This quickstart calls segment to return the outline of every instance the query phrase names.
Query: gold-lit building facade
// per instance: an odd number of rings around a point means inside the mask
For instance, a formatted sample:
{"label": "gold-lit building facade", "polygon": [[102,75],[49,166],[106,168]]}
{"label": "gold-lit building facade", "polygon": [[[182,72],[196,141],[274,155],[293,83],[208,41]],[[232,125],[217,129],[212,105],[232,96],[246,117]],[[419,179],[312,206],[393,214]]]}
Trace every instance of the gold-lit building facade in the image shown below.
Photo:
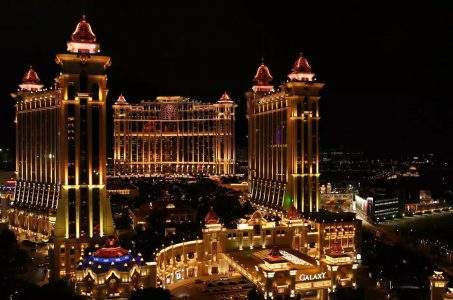
{"label": "gold-lit building facade", "polygon": [[113,107],[114,111],[114,175],[119,176],[150,176],[162,174],[213,175],[234,175],[236,158],[235,143],[235,111],[236,105],[225,92],[220,100],[214,103],[203,103],[187,98],[177,96],[169,97],[159,97],[154,101],[143,101],[139,104],[129,104],[124,97],[120,96]]}
{"label": "gold-lit building facade", "polygon": [[267,297],[309,295],[308,299],[328,299],[328,294],[340,286],[356,288],[357,283],[358,257],[361,250],[361,222],[351,213],[341,215],[328,212],[320,212],[300,214],[293,205],[279,222],[271,221],[260,211],[256,211],[249,219],[239,222],[236,228],[227,228],[223,226],[213,210],[209,211],[205,219],[205,226],[202,239],[173,244],[159,251],[156,256],[158,282],[164,287],[171,289],[180,281],[213,274],[222,274],[231,276],[240,274],[256,285]]}
{"label": "gold-lit building facade", "polygon": [[298,210],[305,212],[314,212],[320,208],[319,179],[319,102],[320,98],[319,93],[324,84],[315,81],[315,75],[307,61],[301,54],[288,76],[290,80],[280,86],[275,90],[272,84],[272,77],[269,70],[263,63],[257,70],[252,91],[247,93],[248,143],[248,174],[251,198],[254,203],[278,210],[287,209],[292,202]]}
{"label": "gold-lit building facade", "polygon": [[112,234],[114,230],[110,205],[106,189],[106,116],[107,78],[105,71],[111,64],[110,57],[98,55],[100,46],[89,24],[84,18],[78,24],[67,44],[68,53],[56,55],[55,61],[62,69],[60,75],[55,78],[55,87],[44,89],[36,72],[31,68],[25,75],[19,91],[13,95],[16,101],[16,161],[17,181],[14,202],[9,213],[10,226],[30,238],[48,240],[52,237],[53,245],[51,260],[53,268],[52,276],[59,277],[73,272],[83,248],[87,246],[90,239]]}

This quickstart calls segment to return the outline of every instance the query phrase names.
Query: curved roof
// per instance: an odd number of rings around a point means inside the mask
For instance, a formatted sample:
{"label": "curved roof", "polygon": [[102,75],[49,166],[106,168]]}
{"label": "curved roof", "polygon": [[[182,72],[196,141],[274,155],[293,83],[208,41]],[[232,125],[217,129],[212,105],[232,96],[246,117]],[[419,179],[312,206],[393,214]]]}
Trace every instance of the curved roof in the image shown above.
{"label": "curved roof", "polygon": [[306,58],[304,58],[302,53],[300,53],[300,55],[298,59],[296,61],[292,69],[291,70],[295,73],[302,73],[311,72],[311,67],[308,62]]}
{"label": "curved roof", "polygon": [[204,219],[206,225],[207,224],[219,224],[219,219],[212,206],[211,208],[208,212]]}
{"label": "curved roof", "polygon": [[85,19],[85,15],[83,15],[83,20],[77,24],[76,28],[71,37],[72,41],[77,42],[88,43],[92,43],[96,42],[96,37],[92,30],[90,25]]}
{"label": "curved roof", "polygon": [[301,219],[301,215],[300,214],[297,210],[293,204],[292,203],[288,210],[287,214],[287,218],[290,220],[297,220]]}
{"label": "curved roof", "polygon": [[225,92],[224,93],[221,97],[219,101],[222,102],[230,102],[232,101],[229,95]]}
{"label": "curved roof", "polygon": [[130,253],[124,249],[120,247],[104,247],[95,252],[94,254],[87,257],[79,263],[78,269],[84,270],[88,268],[92,269],[96,273],[104,273],[112,269],[116,269],[120,271],[128,271],[135,265],[139,266],[143,266],[143,258],[137,255]]}
{"label": "curved roof", "polygon": [[258,68],[255,76],[253,80],[257,85],[269,85],[271,82],[273,78],[271,75],[269,70],[267,66],[263,63],[258,67]]}
{"label": "curved roof", "polygon": [[111,247],[109,248],[102,248],[94,253],[93,256],[99,258],[115,258],[124,256],[129,254],[129,252],[124,249],[120,247]]}
{"label": "curved roof", "polygon": [[26,72],[22,79],[22,82],[25,83],[34,83],[36,84],[40,82],[40,79],[36,72],[36,71],[33,70],[32,66],[30,66],[29,70]]}
{"label": "curved roof", "polygon": [[120,94],[120,95],[115,103],[116,104],[128,104],[128,103],[124,96],[122,95],[124,94]]}

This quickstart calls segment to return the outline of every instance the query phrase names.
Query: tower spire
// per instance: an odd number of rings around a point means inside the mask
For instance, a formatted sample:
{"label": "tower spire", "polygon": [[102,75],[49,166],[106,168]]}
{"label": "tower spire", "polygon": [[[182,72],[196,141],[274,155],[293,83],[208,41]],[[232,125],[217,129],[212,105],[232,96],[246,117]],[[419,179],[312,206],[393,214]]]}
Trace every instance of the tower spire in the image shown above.
{"label": "tower spire", "polygon": [[221,97],[219,101],[220,102],[232,102],[231,97],[227,94],[226,90]]}
{"label": "tower spire", "polygon": [[255,76],[253,80],[254,84],[253,88],[252,88],[254,92],[270,92],[274,91],[274,87],[271,83],[273,79],[272,75],[270,73],[269,69],[264,63],[264,58],[262,58],[262,62],[260,66],[258,68]]}
{"label": "tower spire", "polygon": [[40,84],[40,79],[38,75],[31,65],[29,69],[22,78],[22,82],[19,86],[21,90],[36,91],[40,91],[44,85]]}
{"label": "tower spire", "polygon": [[288,74],[288,76],[291,80],[304,81],[313,81],[314,79],[315,73],[313,73],[311,67],[308,62],[306,58],[304,57],[302,51],[291,69],[292,73]]}
{"label": "tower spire", "polygon": [[93,32],[90,24],[86,20],[86,16],[84,13],[82,16],[82,21],[79,22],[71,36],[71,41],[67,41],[68,51],[74,53],[81,53],[94,54],[100,52],[99,47],[101,46],[97,42],[96,36]]}

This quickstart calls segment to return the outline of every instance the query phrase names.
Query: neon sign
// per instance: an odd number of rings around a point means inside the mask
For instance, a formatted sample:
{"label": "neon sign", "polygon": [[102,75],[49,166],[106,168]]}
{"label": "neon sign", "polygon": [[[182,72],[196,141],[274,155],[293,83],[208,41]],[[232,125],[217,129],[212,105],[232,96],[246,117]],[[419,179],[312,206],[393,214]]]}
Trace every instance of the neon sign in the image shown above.
{"label": "neon sign", "polygon": [[301,281],[309,281],[325,279],[326,277],[326,272],[320,272],[322,273],[314,274],[308,274],[310,275],[302,274],[299,277],[300,282]]}

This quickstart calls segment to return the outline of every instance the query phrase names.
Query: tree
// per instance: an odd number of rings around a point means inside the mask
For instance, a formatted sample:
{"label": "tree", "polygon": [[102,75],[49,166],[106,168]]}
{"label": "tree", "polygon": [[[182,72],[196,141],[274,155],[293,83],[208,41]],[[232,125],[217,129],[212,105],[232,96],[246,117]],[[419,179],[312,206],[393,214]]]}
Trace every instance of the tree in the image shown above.
{"label": "tree", "polygon": [[125,213],[122,213],[120,216],[115,218],[115,221],[114,219],[116,229],[131,229],[132,227],[132,221],[129,215]]}
{"label": "tree", "polygon": [[[16,275],[25,272],[27,265],[28,257],[24,251],[20,249],[15,234],[11,231],[7,229],[0,232],[0,299],[8,299],[28,284],[21,280],[17,280]],[[23,258],[25,253],[25,259]]]}

